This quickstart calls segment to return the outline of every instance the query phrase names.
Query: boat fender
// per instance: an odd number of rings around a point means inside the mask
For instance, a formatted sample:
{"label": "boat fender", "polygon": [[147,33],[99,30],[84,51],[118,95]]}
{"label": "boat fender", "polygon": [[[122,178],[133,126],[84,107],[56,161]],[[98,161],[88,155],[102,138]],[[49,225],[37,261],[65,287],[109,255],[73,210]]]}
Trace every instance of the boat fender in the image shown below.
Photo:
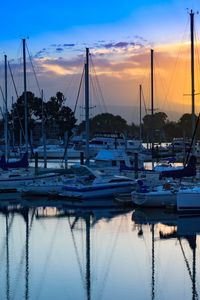
{"label": "boat fender", "polygon": [[170,190],[171,188],[171,184],[167,182],[168,183],[164,183],[163,185],[163,189],[166,190]]}

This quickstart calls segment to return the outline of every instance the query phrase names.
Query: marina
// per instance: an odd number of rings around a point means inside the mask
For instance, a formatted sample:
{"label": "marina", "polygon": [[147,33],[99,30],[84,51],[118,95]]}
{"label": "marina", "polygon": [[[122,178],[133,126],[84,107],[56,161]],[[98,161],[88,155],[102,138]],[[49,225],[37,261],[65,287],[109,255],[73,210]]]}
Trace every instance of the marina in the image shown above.
{"label": "marina", "polygon": [[[0,48],[5,57],[0,63],[0,258],[0,300],[149,300],[198,300],[200,296],[200,114],[199,102],[200,72],[198,29],[199,25],[199,4],[197,0],[173,1],[125,1],[117,5],[113,1],[65,3],[41,2],[34,0],[34,4],[27,3],[26,8],[2,2],[2,11],[10,11],[9,21],[2,13],[2,34],[0,38]],[[23,36],[16,58],[13,51],[16,46],[15,35]],[[30,35],[32,40],[30,49],[26,37]],[[178,38],[184,28],[184,37]]]}

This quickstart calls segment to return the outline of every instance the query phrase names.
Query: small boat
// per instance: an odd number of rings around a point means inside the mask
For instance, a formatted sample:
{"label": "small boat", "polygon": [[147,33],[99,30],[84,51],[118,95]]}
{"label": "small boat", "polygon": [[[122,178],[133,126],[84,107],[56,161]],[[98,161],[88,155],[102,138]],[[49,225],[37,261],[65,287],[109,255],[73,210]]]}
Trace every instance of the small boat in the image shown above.
{"label": "small boat", "polygon": [[99,173],[94,171],[86,166],[81,166],[83,172],[84,167],[84,176],[80,177],[79,175],[74,181],[74,183],[70,182],[70,184],[64,183],[63,182],[62,193],[59,193],[59,196],[62,197],[80,199],[92,199],[109,197],[113,197],[117,193],[130,193],[134,188],[136,184],[135,180],[133,180],[125,176],[103,176]]}

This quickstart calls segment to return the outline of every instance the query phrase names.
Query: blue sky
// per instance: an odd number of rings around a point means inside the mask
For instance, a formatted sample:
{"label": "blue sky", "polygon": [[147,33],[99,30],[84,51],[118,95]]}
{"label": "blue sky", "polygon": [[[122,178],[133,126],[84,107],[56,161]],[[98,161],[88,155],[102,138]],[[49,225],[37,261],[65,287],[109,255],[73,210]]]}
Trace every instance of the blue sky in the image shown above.
{"label": "blue sky", "polygon": [[[35,59],[36,68],[42,86],[48,96],[60,90],[65,93],[72,75],[81,73],[84,60],[85,47],[89,47],[96,60],[102,88],[109,105],[118,105],[122,103],[128,107],[132,104],[136,105],[137,87],[141,79],[139,67],[145,59],[144,54],[147,49],[159,46],[180,43],[189,19],[187,8],[200,11],[200,3],[196,0],[160,0],[148,1],[130,0],[115,1],[111,0],[93,1],[50,1],[18,1],[14,0],[1,2],[0,19],[1,34],[0,39],[0,60],[3,64],[3,55],[8,54],[8,60],[17,60],[21,54],[20,42],[22,38],[28,38],[27,42],[31,54]],[[195,15],[196,28],[200,27],[200,15]],[[3,66],[0,70],[0,77],[3,78]],[[189,39],[189,26],[186,33]],[[31,84],[29,90],[35,89]],[[167,107],[168,111],[174,108]]]}
{"label": "blue sky", "polygon": [[[93,1],[50,1],[41,1],[37,0],[33,1],[4,1],[1,3],[0,20],[1,28],[0,45],[3,45],[3,51],[8,51],[11,49],[6,49],[6,42],[8,46],[13,41],[17,42],[21,37],[27,37],[34,42],[34,47],[46,46],[45,43],[58,43],[62,39],[69,43],[89,41],[95,42],[104,37],[107,39],[126,37],[138,34],[153,42],[164,41],[164,34],[167,34],[166,38],[173,39],[178,38],[178,36],[183,29],[187,7],[199,10],[198,1],[194,0],[156,0],[152,1],[144,0],[145,1],[133,0],[115,1],[111,0]],[[41,46],[41,40],[45,42]]]}

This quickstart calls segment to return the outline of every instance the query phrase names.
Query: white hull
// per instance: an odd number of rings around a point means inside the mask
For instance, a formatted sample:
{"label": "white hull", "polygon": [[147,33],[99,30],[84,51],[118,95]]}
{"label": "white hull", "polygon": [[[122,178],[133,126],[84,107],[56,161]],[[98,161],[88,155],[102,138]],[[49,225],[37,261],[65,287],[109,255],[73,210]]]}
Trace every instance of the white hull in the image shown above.
{"label": "white hull", "polygon": [[57,194],[61,192],[62,190],[62,185],[53,185],[47,186],[34,185],[36,186],[25,187],[27,188],[22,188],[20,192],[21,192],[21,195],[26,197],[27,196],[39,196],[37,197],[44,196],[49,196],[53,194]]}
{"label": "white hull", "polygon": [[123,184],[118,183],[117,185],[107,185],[99,184],[94,186],[90,186],[81,188],[74,188],[70,186],[66,186],[63,188],[63,192],[58,195],[64,197],[68,198],[87,199],[92,199],[109,197],[113,197],[117,193],[131,193],[133,186],[132,184]]}
{"label": "white hull", "polygon": [[[60,158],[60,159],[64,157],[64,150],[62,151],[48,151],[46,152],[46,156],[48,159],[59,158]],[[38,158],[44,158],[44,153],[43,151],[41,152],[37,152],[38,154]]]}
{"label": "white hull", "polygon": [[23,187],[27,185],[36,183],[37,182],[41,182],[41,180],[44,180],[56,178],[58,177],[58,174],[49,174],[38,176],[34,176],[34,175],[29,173],[25,174],[23,172],[20,176],[20,172],[18,176],[10,177],[5,174],[5,177],[4,174],[0,177],[0,193],[5,193],[10,191],[12,192],[16,192],[17,189]]}

